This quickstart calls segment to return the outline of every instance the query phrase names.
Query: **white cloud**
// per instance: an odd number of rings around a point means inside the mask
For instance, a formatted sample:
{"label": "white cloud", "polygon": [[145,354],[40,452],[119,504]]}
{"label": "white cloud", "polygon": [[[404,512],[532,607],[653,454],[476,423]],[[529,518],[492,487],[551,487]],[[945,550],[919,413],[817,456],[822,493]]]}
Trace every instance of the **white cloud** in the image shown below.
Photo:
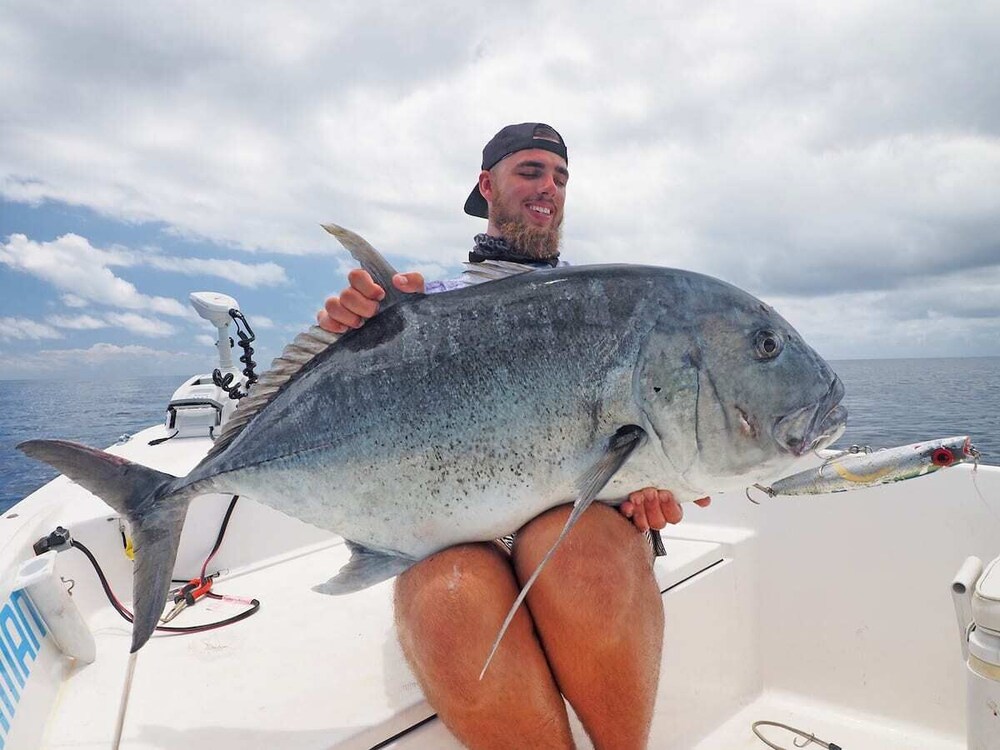
{"label": "white cloud", "polygon": [[34,242],[22,234],[13,234],[0,248],[0,263],[37,277],[74,297],[98,304],[133,310],[146,310],[172,316],[192,318],[190,311],[175,299],[141,294],[133,284],[114,275],[107,267],[123,260],[120,252],[95,249],[85,238],[75,234],[66,234],[51,242]]}
{"label": "white cloud", "polygon": [[152,348],[140,345],[120,345],[105,343],[97,343],[87,348],[78,349],[42,350],[38,355],[54,360],[64,360],[77,358],[87,363],[105,362],[110,359],[117,359],[125,357],[160,356],[163,352]]}
{"label": "white cloud", "polygon": [[[225,2],[199,6],[183,17],[155,3],[71,6],[54,13],[46,3],[3,5],[0,66],[16,73],[0,79],[0,100],[19,103],[16,114],[0,122],[0,194],[17,201],[65,200],[125,222],[159,221],[168,232],[254,251],[343,253],[317,225],[329,219],[363,232],[374,245],[429,270],[454,267],[483,223],[462,216],[460,207],[476,176],[482,144],[503,123],[540,118],[566,135],[572,157],[564,255],[573,262],[646,262],[698,269],[807,309],[813,295],[858,304],[872,316],[907,309],[916,330],[930,308],[914,309],[912,290],[953,271],[986,272],[997,263],[1000,221],[1000,104],[994,80],[1000,64],[1000,22],[991,4],[915,4],[897,0],[817,6],[792,2],[616,3],[613,15],[604,3],[525,2],[510,13],[494,3],[295,4],[264,0],[251,9]],[[84,257],[100,273],[100,294],[130,298],[109,268],[137,262],[181,273],[213,274],[250,287],[287,283],[278,264],[176,258],[113,247]],[[829,340],[847,349],[857,338],[831,310],[818,319]],[[978,294],[982,304],[952,312],[956,320],[1000,318],[989,295]],[[96,292],[86,295],[75,280],[57,285],[66,293],[101,304]]]}
{"label": "white cloud", "polygon": [[120,328],[145,337],[158,338],[168,337],[178,333],[178,328],[160,319],[127,312],[110,312],[100,316],[88,315],[51,315],[46,318],[47,323],[56,328],[74,330],[96,330],[110,328]]}
{"label": "white cloud", "polygon": [[47,322],[57,328],[61,328],[73,330],[94,330],[108,327],[108,321],[89,315],[81,315],[77,316],[67,315],[51,315],[47,317]]}
{"label": "white cloud", "polygon": [[67,307],[76,308],[82,308],[87,307],[90,303],[86,300],[74,294],[65,294],[60,296],[62,301]]}
{"label": "white cloud", "polygon": [[200,276],[216,276],[245,287],[253,288],[288,284],[288,279],[283,268],[274,263],[250,264],[232,260],[185,258],[152,256],[145,259],[145,264],[160,270]]}
{"label": "white cloud", "polygon": [[58,330],[46,324],[20,317],[0,317],[0,340],[25,340],[58,339],[63,337]]}
{"label": "white cloud", "polygon": [[257,329],[268,330],[274,329],[276,327],[273,320],[263,315],[253,314],[251,322],[252,326]]}
{"label": "white cloud", "polygon": [[0,375],[6,378],[17,377],[35,378],[42,377],[62,376],[71,371],[76,376],[89,377],[103,375],[119,377],[124,373],[132,376],[170,374],[175,373],[186,374],[206,364],[206,358],[202,355],[184,351],[166,350],[137,345],[119,345],[107,343],[97,343],[89,347],[69,349],[49,349],[31,353],[21,353],[0,363]]}
{"label": "white cloud", "polygon": [[104,317],[110,324],[140,335],[157,338],[172,336],[179,331],[176,327],[159,319],[143,316],[133,313],[109,313]]}

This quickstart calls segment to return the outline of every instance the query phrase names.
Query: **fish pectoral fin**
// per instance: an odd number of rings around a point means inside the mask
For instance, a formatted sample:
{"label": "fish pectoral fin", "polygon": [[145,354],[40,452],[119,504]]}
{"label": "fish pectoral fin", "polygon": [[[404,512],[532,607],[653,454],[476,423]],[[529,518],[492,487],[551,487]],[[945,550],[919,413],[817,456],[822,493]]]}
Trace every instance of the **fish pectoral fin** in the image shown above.
{"label": "fish pectoral fin", "polygon": [[618,430],[608,441],[605,451],[583,475],[578,483],[578,492],[573,509],[560,534],[523,587],[508,613],[495,640],[479,677],[482,679],[498,648],[501,641],[517,610],[544,567],[570,530],[604,487],[623,465],[635,449],[643,443],[646,437],[645,431],[637,425],[626,425]]}
{"label": "fish pectoral fin", "polygon": [[313,587],[313,591],[329,595],[339,595],[351,593],[367,588],[402,573],[416,562],[412,558],[377,551],[349,540],[344,540],[351,553],[351,558],[340,570],[337,574],[326,582]]}

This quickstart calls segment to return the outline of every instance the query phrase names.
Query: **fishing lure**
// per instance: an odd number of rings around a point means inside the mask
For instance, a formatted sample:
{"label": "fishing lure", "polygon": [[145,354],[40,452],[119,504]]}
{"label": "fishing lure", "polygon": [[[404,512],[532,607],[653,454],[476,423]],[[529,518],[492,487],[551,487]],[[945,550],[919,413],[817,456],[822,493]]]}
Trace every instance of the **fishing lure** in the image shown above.
{"label": "fishing lure", "polygon": [[980,452],[972,445],[969,436],[957,436],[875,451],[853,448],[836,455],[819,466],[781,479],[768,486],[757,484],[752,485],[770,496],[832,493],[896,482],[928,474],[943,468],[972,461],[978,463]]}

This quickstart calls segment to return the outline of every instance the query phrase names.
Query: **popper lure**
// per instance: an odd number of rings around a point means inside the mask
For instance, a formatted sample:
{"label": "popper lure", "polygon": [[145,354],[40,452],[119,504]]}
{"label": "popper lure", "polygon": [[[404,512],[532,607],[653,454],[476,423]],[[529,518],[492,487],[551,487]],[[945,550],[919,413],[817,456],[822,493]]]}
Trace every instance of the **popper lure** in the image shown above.
{"label": "popper lure", "polygon": [[943,468],[970,461],[977,462],[980,455],[966,435],[922,442],[874,451],[867,449],[852,449],[833,457],[817,467],[785,477],[767,486],[756,484],[752,485],[770,496],[832,493],[896,482],[928,474]]}

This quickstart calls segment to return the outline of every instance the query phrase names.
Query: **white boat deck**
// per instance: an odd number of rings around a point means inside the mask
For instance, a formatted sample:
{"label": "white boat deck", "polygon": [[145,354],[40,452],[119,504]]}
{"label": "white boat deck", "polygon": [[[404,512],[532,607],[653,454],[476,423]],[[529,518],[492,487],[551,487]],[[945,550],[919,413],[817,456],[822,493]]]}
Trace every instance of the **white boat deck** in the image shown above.
{"label": "white boat deck", "polygon": [[[345,597],[324,596],[310,590],[347,561],[348,553],[342,542],[334,538],[248,565],[221,577],[213,587],[216,593],[262,601],[261,609],[250,619],[212,631],[187,635],[159,634],[140,652],[121,746],[132,750],[176,747],[250,750],[280,747],[289,750],[318,750],[322,748],[369,748],[398,734],[433,714],[402,658],[392,624],[391,581]],[[77,580],[76,600],[90,612],[88,622],[96,638],[100,668],[90,665],[73,669],[64,683],[58,708],[50,718],[47,748],[105,748],[117,714],[118,698],[126,669],[131,627],[103,602],[95,579],[82,555],[68,551],[61,560],[59,573]],[[719,543],[671,540],[669,557],[659,562],[656,570],[663,588],[671,587],[722,560]],[[226,618],[245,609],[242,603],[203,600],[174,619],[170,625],[190,626]],[[94,695],[108,696],[106,701],[94,703]],[[105,560],[117,553],[104,549]]]}
{"label": "white boat deck", "polygon": [[[966,555],[994,558],[1000,550],[1000,469],[960,467],[912,482],[833,496],[771,500],[757,508],[741,497],[716,497],[710,509],[688,508],[686,521],[668,531],[667,557],[656,562],[667,619],[660,691],[650,747],[668,750],[735,750],[767,747],[749,731],[753,720],[782,721],[850,750],[955,750],[965,746],[963,668],[948,583]],[[139,655],[122,745],[129,750],[193,749],[447,748],[459,746],[436,718],[412,730],[432,713],[401,656],[392,625],[391,582],[343,598],[315,594],[310,588],[331,576],[348,558],[340,539],[242,499],[212,569],[223,571],[214,592],[261,601],[260,611],[246,621],[196,635],[156,636]],[[56,572],[75,582],[73,596],[96,638],[97,661],[74,666],[45,638],[5,739],[5,750],[109,748],[126,668],[130,628],[108,605],[88,561],[76,550],[59,554]],[[124,556],[116,516],[88,493],[60,478],[18,506],[16,517],[0,519],[0,553],[5,571],[30,556],[30,543],[61,523],[96,554],[121,599],[130,600],[131,562]],[[193,578],[215,539],[228,498],[206,496],[191,507],[175,574]],[[173,440],[154,447],[146,444],[164,431],[154,427],[114,450],[162,470],[185,473],[208,447],[208,439]],[[204,600],[177,618],[173,625],[190,625],[232,615],[244,605]],[[793,736],[765,727],[766,736],[791,749]],[[590,746],[578,723],[574,725],[580,748]]]}
{"label": "white boat deck", "polygon": [[[690,750],[763,750],[767,747],[752,732],[751,727],[755,722],[764,720],[790,725],[827,743],[834,743],[846,750],[966,750],[964,738],[936,733],[918,725],[888,720],[884,717],[865,714],[853,709],[824,704],[796,695],[768,692],[759,697],[694,746]],[[762,726],[758,729],[764,737],[780,746],[793,748],[796,741],[801,748],[806,741],[801,737],[771,726]],[[805,744],[806,748],[820,748],[815,744]],[[675,747],[668,743],[660,747],[669,748]]]}

